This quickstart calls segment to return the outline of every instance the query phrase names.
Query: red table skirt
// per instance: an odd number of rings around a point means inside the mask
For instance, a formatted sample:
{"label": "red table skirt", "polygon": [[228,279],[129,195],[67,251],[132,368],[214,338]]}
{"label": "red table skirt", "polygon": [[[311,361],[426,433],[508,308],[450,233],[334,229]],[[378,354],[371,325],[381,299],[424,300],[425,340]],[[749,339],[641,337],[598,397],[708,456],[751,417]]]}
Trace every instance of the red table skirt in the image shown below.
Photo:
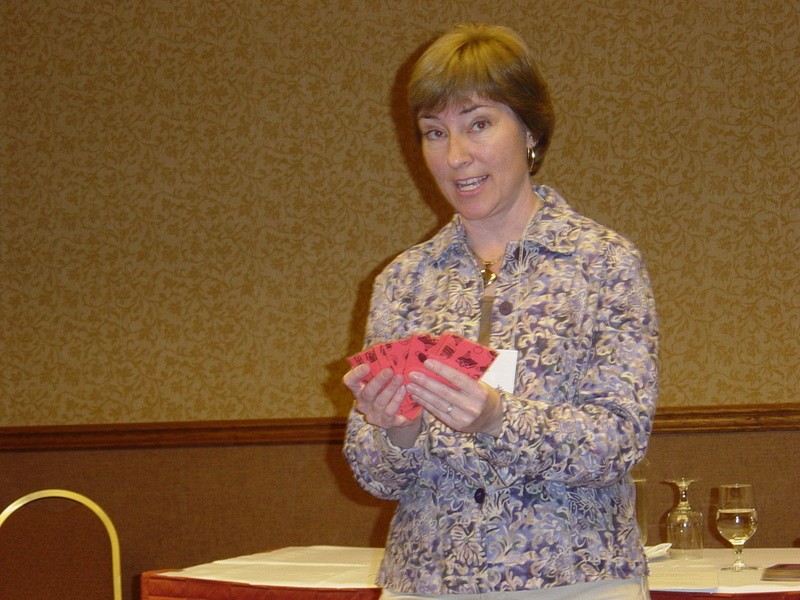
{"label": "red table skirt", "polygon": [[[378,600],[382,591],[377,588],[337,589],[284,587],[280,586],[263,586],[206,580],[158,576],[164,571],[151,571],[143,574],[141,578],[141,600]],[[714,600],[721,599],[744,600],[800,600],[800,591],[792,591],[738,594],[718,593],[650,591],[651,600]]]}
{"label": "red table skirt", "polygon": [[281,587],[283,586],[260,586],[245,584],[173,577],[159,577],[160,570],[143,573],[141,580],[141,600],[378,600],[381,592],[379,588],[340,589]]}
{"label": "red table skirt", "polygon": [[684,592],[650,591],[651,600],[711,600],[724,599],[747,600],[800,600],[800,591],[763,592],[755,593],[734,594],[728,593],[705,593],[688,591]]}

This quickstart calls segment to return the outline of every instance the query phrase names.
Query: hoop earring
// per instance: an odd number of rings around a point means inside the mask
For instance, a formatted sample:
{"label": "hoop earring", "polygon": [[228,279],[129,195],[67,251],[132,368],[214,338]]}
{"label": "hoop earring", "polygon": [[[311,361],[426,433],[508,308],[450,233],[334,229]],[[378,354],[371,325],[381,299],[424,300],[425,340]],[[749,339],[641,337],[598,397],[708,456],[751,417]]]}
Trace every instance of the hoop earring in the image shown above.
{"label": "hoop earring", "polygon": [[532,174],[534,171],[536,156],[534,147],[527,147],[527,155],[528,167],[529,174]]}

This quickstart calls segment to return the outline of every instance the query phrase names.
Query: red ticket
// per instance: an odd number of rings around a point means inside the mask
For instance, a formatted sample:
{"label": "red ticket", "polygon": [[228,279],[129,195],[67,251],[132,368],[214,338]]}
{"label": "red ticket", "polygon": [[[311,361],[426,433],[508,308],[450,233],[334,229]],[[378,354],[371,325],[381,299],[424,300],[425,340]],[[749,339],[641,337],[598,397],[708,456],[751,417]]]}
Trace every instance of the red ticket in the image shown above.
{"label": "red ticket", "polygon": [[430,356],[468,375],[474,379],[480,379],[497,356],[497,352],[465,338],[452,334],[445,334],[440,338],[439,342],[432,352]]}
{"label": "red ticket", "polygon": [[[371,367],[367,382],[385,368],[390,368],[396,374],[402,374],[406,385],[409,380],[409,374],[414,371],[419,371],[441,382],[449,385],[445,379],[431,372],[423,364],[429,357],[438,360],[466,374],[474,379],[479,379],[489,367],[497,355],[495,351],[457,335],[447,333],[438,338],[425,334],[416,334],[407,338],[378,344],[347,359],[352,366],[367,364]],[[400,407],[399,414],[411,419],[415,418],[423,408],[407,394]]]}
{"label": "red ticket", "polygon": [[366,364],[370,366],[370,373],[365,379],[367,382],[379,373],[383,368],[378,360],[377,352],[374,346],[355,355],[348,357],[348,363],[354,367],[362,364]]}

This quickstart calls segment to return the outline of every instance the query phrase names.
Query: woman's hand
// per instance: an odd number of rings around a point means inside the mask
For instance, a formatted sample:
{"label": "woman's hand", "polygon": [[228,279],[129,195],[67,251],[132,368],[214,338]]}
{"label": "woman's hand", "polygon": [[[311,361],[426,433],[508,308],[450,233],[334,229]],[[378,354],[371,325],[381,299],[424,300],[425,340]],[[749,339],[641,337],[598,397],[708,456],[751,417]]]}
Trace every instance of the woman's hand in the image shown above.
{"label": "woman's hand", "polygon": [[424,364],[428,370],[449,382],[452,386],[443,383],[422,372],[411,372],[408,390],[414,399],[430,413],[454,430],[471,433],[484,433],[497,437],[501,434],[503,414],[500,397],[496,390],[484,383],[475,380],[463,373],[435,359],[427,359]]}
{"label": "woman's hand", "polygon": [[421,429],[421,416],[411,420],[397,413],[406,393],[402,375],[395,375],[390,368],[384,369],[368,382],[363,381],[370,371],[369,365],[359,365],[348,372],[343,378],[343,382],[350,390],[354,396],[356,409],[363,414],[366,421],[371,424],[385,429],[390,440],[396,445],[407,448],[412,446]]}

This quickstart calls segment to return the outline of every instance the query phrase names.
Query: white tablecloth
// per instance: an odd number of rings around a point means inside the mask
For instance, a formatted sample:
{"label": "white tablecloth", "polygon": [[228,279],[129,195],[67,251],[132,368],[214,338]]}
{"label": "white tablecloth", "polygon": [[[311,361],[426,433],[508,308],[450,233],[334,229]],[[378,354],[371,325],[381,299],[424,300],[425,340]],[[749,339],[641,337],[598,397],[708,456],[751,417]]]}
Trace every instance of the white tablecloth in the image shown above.
{"label": "white tablecloth", "polygon": [[177,571],[160,573],[160,576],[171,576],[215,580],[256,585],[262,585],[309,588],[363,588],[376,587],[374,583],[383,554],[383,548],[369,548],[322,546],[288,547],[273,551],[215,561],[211,563],[191,567]]}
{"label": "white tablecloth", "polygon": [[650,560],[650,569],[649,584],[651,590],[668,591],[698,591],[718,593],[748,593],[786,591],[800,591],[800,583],[760,581],[763,568],[779,563],[800,563],[800,548],[749,548],[745,546],[743,557],[746,564],[760,568],[754,570],[739,572],[723,571],[722,568],[731,565],[734,559],[734,551],[730,549],[704,549],[701,558],[684,560],[668,556]]}
{"label": "white tablecloth", "polygon": [[[374,587],[374,582],[384,549],[326,546],[288,547],[274,551],[221,560],[159,575],[224,581],[260,585],[325,588],[363,588]],[[760,581],[762,568],[779,563],[800,563],[800,548],[774,549],[744,548],[745,562],[760,569],[738,573],[720,570],[734,561],[733,549],[704,549],[702,558],[686,560],[674,558],[670,555],[650,559],[649,585],[651,590],[664,591],[697,591],[713,593],[746,593],[788,591],[800,591],[800,583]]]}

